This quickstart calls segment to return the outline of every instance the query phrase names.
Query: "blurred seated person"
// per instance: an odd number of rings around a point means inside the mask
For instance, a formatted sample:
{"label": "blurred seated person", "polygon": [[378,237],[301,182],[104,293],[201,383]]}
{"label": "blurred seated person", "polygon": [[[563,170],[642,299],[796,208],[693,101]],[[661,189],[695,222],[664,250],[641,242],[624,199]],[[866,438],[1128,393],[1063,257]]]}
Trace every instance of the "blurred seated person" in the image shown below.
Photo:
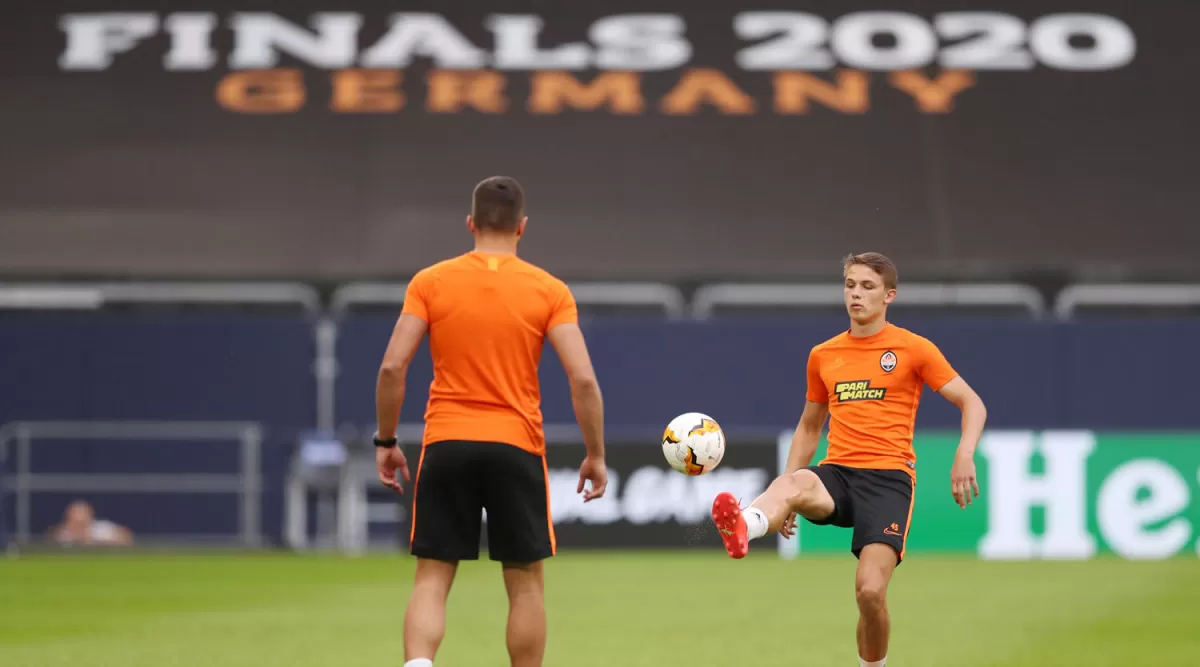
{"label": "blurred seated person", "polygon": [[130,546],[133,542],[133,535],[129,529],[110,521],[96,518],[94,508],[86,501],[78,500],[71,503],[66,509],[63,522],[50,530],[51,539],[61,545]]}

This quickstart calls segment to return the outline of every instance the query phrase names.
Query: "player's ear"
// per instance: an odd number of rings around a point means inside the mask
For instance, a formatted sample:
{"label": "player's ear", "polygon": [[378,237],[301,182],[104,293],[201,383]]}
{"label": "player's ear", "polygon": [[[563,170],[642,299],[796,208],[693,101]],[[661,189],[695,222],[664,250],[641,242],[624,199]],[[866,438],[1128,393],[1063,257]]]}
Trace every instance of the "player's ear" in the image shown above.
{"label": "player's ear", "polygon": [[516,230],[516,234],[518,238],[522,237],[525,232],[526,227],[528,219],[526,215],[518,224]]}
{"label": "player's ear", "polygon": [[472,234],[476,233],[477,229],[471,215],[467,215],[466,218],[466,226],[468,231]]}
{"label": "player's ear", "polygon": [[884,301],[885,305],[890,305],[895,299],[897,295],[897,290],[894,288],[887,290]]}

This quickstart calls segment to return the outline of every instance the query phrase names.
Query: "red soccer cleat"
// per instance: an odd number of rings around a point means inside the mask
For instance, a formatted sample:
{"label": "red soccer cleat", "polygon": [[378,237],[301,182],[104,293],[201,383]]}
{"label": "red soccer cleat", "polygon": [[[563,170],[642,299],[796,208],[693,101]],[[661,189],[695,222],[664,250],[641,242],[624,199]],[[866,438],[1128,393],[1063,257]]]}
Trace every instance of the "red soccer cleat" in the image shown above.
{"label": "red soccer cleat", "polygon": [[747,525],[738,501],[734,495],[728,492],[722,492],[714,499],[712,509],[712,519],[721,535],[722,541],[730,557],[737,559],[745,557],[749,549],[749,543]]}

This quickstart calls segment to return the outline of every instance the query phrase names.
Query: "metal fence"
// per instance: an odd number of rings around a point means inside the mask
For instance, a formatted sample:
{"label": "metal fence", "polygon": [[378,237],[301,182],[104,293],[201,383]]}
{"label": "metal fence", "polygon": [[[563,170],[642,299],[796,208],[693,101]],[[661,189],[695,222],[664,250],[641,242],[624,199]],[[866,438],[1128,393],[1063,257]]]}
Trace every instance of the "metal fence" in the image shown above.
{"label": "metal fence", "polygon": [[[12,492],[16,525],[12,537],[20,547],[33,543],[30,518],[33,494],[45,492],[81,493],[194,494],[236,494],[239,498],[239,534],[218,541],[256,548],[264,543],[260,511],[262,480],[260,466],[263,428],[257,423],[237,422],[162,422],[48,421],[44,422],[13,422],[0,427],[0,461],[13,460],[12,475],[0,477],[0,494]],[[140,440],[180,446],[199,442],[232,441],[239,446],[239,469],[225,474],[203,473],[45,473],[36,471],[33,465],[34,449],[54,440],[91,443],[102,448],[105,442]],[[196,537],[184,534],[178,538],[187,542],[198,541]]]}

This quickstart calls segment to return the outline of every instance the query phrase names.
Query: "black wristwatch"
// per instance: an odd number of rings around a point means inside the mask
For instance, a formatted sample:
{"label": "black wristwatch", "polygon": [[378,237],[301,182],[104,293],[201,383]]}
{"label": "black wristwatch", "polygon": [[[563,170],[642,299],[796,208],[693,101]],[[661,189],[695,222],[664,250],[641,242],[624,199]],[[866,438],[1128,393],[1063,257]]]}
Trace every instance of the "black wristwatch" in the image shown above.
{"label": "black wristwatch", "polygon": [[381,440],[378,436],[377,432],[373,437],[373,441],[376,448],[392,448],[396,446],[398,442],[398,438],[394,436],[385,440]]}

